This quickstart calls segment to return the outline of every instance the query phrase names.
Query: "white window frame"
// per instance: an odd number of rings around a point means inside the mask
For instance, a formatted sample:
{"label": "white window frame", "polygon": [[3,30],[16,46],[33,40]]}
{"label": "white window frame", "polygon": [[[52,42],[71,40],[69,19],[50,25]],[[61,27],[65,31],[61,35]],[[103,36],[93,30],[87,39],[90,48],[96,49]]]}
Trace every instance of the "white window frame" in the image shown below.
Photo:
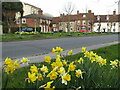
{"label": "white window frame", "polygon": [[16,24],[20,24],[20,20],[19,18],[16,22]]}
{"label": "white window frame", "polygon": [[[22,23],[25,24],[26,22],[26,18],[22,18]],[[25,21],[25,22],[24,23],[24,21]]]}

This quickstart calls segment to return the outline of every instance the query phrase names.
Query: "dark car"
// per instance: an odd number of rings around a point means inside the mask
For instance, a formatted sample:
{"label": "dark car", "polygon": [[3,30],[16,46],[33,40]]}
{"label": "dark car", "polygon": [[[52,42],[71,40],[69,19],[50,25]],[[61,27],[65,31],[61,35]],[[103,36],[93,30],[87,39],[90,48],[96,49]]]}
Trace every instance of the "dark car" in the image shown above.
{"label": "dark car", "polygon": [[22,30],[20,31],[25,32],[32,32],[33,30],[33,28],[22,28]]}

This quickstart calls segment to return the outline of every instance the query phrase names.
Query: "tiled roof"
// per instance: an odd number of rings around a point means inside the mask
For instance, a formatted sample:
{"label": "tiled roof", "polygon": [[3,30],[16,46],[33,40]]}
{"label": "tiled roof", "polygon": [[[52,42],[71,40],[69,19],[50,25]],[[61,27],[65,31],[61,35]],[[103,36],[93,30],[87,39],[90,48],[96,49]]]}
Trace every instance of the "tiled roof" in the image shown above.
{"label": "tiled roof", "polygon": [[[100,17],[100,22],[116,22],[120,22],[120,14],[118,15],[99,15]],[[94,18],[94,22],[99,22],[97,19],[97,15],[98,16],[97,14]],[[109,16],[109,20],[106,19],[107,16]]]}

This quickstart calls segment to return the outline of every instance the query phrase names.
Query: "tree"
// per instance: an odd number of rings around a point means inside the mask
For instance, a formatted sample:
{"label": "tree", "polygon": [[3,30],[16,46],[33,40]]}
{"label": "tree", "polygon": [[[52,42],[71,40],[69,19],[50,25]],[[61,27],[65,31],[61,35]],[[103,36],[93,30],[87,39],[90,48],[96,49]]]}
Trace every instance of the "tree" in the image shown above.
{"label": "tree", "polygon": [[[70,2],[69,2],[64,6],[63,11],[63,13],[64,11],[67,17],[67,24],[66,22],[67,26],[66,26],[68,33],[70,30],[70,16],[73,12],[75,10],[75,6]],[[64,18],[64,17],[63,16],[63,18]]]}
{"label": "tree", "polygon": [[14,19],[15,21],[15,16],[17,12],[20,12],[22,17],[23,13],[23,6],[21,2],[2,2],[2,20],[5,26],[6,25],[8,27],[8,31],[10,34],[11,30],[11,27],[13,23]]}

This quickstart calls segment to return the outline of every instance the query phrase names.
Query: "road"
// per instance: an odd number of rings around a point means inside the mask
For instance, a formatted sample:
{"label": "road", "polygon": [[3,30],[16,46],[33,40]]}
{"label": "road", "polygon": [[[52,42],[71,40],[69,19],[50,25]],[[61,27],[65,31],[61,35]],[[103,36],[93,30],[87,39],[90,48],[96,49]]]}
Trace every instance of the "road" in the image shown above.
{"label": "road", "polygon": [[63,48],[64,49],[80,48],[83,46],[87,46],[96,45],[104,43],[106,43],[114,41],[118,41],[118,35],[106,35],[102,36],[95,36],[83,37],[63,38],[55,39],[39,40],[22,41],[10,42],[3,42],[2,45],[2,59],[5,59],[7,57],[14,58],[18,58],[27,56],[38,55],[43,53],[47,53],[51,51],[51,49],[57,46],[59,46]]}

